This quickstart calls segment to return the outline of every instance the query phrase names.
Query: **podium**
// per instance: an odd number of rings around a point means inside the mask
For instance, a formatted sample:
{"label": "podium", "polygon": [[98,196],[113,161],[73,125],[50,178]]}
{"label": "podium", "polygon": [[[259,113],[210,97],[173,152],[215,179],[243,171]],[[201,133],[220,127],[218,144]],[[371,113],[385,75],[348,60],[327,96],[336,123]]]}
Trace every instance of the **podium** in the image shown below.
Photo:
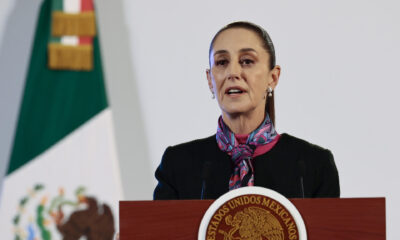
{"label": "podium", "polygon": [[[308,239],[311,240],[354,240],[382,240],[386,239],[385,202],[385,198],[326,198],[324,199],[290,199],[302,216],[306,226]],[[213,200],[161,200],[157,201],[122,201],[119,203],[120,229],[120,240],[139,239],[173,239],[177,240],[184,239],[196,240],[201,220],[208,207],[213,203]]]}

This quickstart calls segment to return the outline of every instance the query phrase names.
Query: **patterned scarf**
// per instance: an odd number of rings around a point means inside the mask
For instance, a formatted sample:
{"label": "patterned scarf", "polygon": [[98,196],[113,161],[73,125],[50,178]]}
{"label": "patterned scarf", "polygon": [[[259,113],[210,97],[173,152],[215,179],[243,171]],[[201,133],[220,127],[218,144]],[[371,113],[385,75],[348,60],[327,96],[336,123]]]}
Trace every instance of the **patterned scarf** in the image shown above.
{"label": "patterned scarf", "polygon": [[229,182],[229,189],[231,190],[245,186],[254,186],[254,169],[252,160],[252,156],[257,146],[267,144],[274,140],[277,134],[271,121],[267,113],[264,122],[255,130],[248,137],[246,144],[239,144],[234,135],[220,117],[218,121],[218,127],[216,137],[217,142],[220,149],[230,155],[234,165],[234,171]]}

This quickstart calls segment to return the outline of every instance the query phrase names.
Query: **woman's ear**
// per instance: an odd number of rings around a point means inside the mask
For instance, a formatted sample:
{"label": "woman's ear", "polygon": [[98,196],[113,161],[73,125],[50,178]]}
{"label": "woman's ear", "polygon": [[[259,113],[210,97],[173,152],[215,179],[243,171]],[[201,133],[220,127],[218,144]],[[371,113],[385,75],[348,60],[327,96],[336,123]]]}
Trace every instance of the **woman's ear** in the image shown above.
{"label": "woman's ear", "polygon": [[206,72],[208,84],[210,90],[213,94],[213,87],[212,82],[211,73],[210,69],[206,69]]}
{"label": "woman's ear", "polygon": [[278,65],[277,65],[271,70],[270,75],[271,73],[270,77],[271,76],[269,84],[268,82],[268,86],[270,86],[273,90],[277,85],[278,84],[281,71],[281,67]]}

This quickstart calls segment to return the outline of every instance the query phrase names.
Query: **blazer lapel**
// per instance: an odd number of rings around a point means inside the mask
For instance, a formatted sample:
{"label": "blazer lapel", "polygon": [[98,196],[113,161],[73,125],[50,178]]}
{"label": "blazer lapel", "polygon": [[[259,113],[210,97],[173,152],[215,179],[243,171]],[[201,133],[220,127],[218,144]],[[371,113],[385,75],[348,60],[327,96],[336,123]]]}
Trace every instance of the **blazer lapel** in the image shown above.
{"label": "blazer lapel", "polygon": [[211,150],[206,160],[211,161],[211,169],[209,178],[207,181],[207,188],[208,188],[207,192],[206,197],[211,199],[215,199],[229,191],[229,180],[231,175],[232,169],[230,156],[224,152],[221,151],[218,146],[216,140],[215,135],[210,142],[210,146],[206,148]]}

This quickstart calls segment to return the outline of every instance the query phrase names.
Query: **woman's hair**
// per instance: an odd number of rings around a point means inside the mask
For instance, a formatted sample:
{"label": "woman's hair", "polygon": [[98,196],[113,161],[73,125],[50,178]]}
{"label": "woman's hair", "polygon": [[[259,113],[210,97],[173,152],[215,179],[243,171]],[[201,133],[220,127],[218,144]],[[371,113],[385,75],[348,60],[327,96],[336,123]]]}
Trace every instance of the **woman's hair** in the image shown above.
{"label": "woman's hair", "polygon": [[[269,62],[269,66],[271,70],[275,67],[276,63],[275,49],[272,41],[269,35],[266,30],[259,26],[255,24],[250,22],[239,21],[235,22],[229,24],[222,28],[216,33],[211,42],[209,50],[209,60],[211,55],[211,51],[213,50],[213,46],[216,39],[222,32],[228,29],[235,28],[241,28],[249,30],[254,32],[259,37],[263,44],[264,48],[270,57]],[[274,94],[272,94],[272,97],[267,97],[266,105],[265,110],[268,114],[273,124],[275,125],[275,117],[274,98]],[[210,66],[211,68],[211,61]]]}

